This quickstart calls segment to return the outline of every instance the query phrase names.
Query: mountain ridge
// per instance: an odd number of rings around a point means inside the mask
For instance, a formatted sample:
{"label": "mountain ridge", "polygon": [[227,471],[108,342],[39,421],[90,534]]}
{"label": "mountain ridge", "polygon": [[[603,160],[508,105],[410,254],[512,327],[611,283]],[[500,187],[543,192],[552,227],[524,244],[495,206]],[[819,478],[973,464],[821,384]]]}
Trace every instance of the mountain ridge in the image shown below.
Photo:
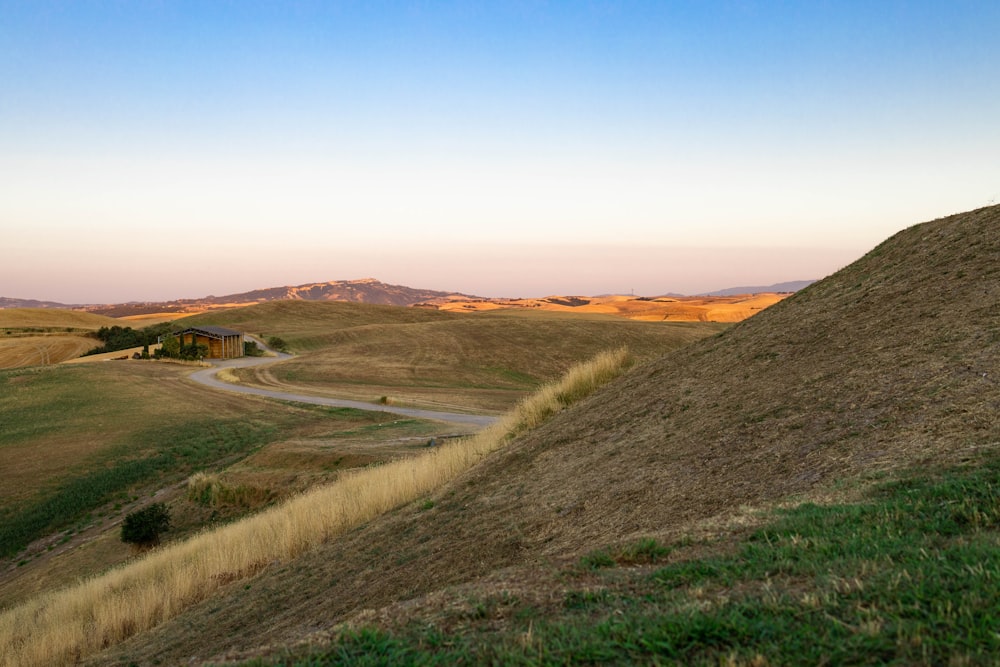
{"label": "mountain ridge", "polygon": [[[374,278],[338,280],[263,288],[219,296],[213,295],[164,301],[138,301],[104,304],[69,304],[52,301],[6,297],[0,297],[0,308],[49,308],[79,310],[115,317],[135,316],[153,313],[192,313],[214,308],[253,304],[279,300],[340,301],[402,306],[442,307],[450,304],[479,303],[511,304],[515,302],[570,301],[581,297],[557,295],[536,299],[527,299],[500,297],[483,297],[462,293],[411,287],[386,283]],[[766,287],[746,287],[730,288],[697,296],[712,296],[725,297],[763,293],[780,293],[791,292],[813,281],[797,281]],[[635,297],[644,300],[675,298],[693,298],[671,293],[649,297]],[[604,294],[589,299],[612,298],[617,295]]]}
{"label": "mountain ridge", "polygon": [[726,288],[702,294],[701,296],[731,296],[747,294],[770,293],[793,293],[801,290],[818,281],[816,280],[799,280],[795,281],[788,281],[767,286],[742,286]]}

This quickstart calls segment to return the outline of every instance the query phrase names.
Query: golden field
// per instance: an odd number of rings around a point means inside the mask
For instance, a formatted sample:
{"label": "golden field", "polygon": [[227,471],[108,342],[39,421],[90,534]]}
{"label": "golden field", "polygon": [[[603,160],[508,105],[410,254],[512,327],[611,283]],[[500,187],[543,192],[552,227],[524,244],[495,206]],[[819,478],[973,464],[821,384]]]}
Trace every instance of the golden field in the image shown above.
{"label": "golden field", "polygon": [[428,305],[447,312],[476,312],[506,309],[529,309],[552,312],[587,314],[607,314],[634,320],[657,322],[738,322],[788,297],[789,293],[761,293],[755,294],[720,297],[707,296],[701,297],[674,296],[654,297],[641,297],[617,295],[595,297],[579,296],[552,296],[536,299],[466,299],[454,297]]}

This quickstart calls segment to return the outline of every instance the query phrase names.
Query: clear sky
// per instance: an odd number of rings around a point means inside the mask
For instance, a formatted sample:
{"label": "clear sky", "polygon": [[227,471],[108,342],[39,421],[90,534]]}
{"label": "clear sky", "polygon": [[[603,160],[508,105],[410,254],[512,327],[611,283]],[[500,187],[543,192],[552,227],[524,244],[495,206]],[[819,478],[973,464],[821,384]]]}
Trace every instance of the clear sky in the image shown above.
{"label": "clear sky", "polygon": [[411,286],[494,296],[562,294],[701,292],[730,286],[824,277],[906,226],[1000,200],[1000,2],[967,0],[556,2],[462,2],[0,0],[0,296],[82,303],[187,298],[274,286],[368,277]]}

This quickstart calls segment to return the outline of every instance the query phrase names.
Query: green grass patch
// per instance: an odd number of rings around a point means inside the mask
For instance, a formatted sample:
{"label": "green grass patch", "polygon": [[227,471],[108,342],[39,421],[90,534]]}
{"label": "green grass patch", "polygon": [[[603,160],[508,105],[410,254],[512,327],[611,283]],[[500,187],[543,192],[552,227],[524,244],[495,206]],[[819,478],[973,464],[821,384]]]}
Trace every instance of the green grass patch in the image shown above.
{"label": "green grass patch", "polygon": [[[235,456],[245,455],[271,439],[277,427],[269,422],[233,420],[217,421],[201,418],[165,431],[153,429],[138,432],[99,457],[105,462],[89,465],[90,470],[61,482],[54,490],[42,492],[33,500],[0,513],[0,556],[6,557],[15,554],[33,540],[81,518],[90,510],[112,500],[136,485],[168,477],[173,478],[185,475],[201,467]],[[137,457],[131,452],[142,452]]]}
{"label": "green grass patch", "polygon": [[419,420],[393,420],[384,413],[267,401],[248,400],[184,383],[179,368],[152,363],[123,366],[102,364],[21,369],[0,372],[0,467],[5,473],[4,485],[0,486],[0,557],[12,556],[38,538],[73,525],[102,506],[178,481],[197,471],[209,470],[236,462],[267,443],[291,437],[333,437],[328,434],[370,429],[372,440],[379,431],[399,437],[426,434],[433,426]]}
{"label": "green grass patch", "polygon": [[671,562],[661,567],[615,568],[629,562],[655,562],[684,553],[681,545],[674,551],[651,540],[620,548],[594,551],[565,573],[570,582],[581,576],[588,582],[563,594],[562,604],[543,613],[519,614],[517,603],[503,611],[507,624],[490,614],[460,631],[443,633],[432,625],[416,622],[394,633],[370,628],[347,632],[330,647],[272,662],[258,661],[249,664],[323,665],[448,664],[723,664],[995,664],[1000,651],[1000,607],[1000,463],[995,460],[978,466],[953,469],[937,475],[915,474],[874,487],[863,502],[828,506],[808,504],[777,512],[767,525],[733,543],[715,543],[717,555]]}
{"label": "green grass patch", "polygon": [[0,395],[3,399],[0,411],[3,426],[0,430],[0,447],[19,443],[27,439],[46,435],[64,428],[67,421],[84,422],[105,411],[101,396],[88,382],[74,380],[82,374],[76,369],[67,372],[60,369],[56,372],[44,368],[33,367],[0,372]]}

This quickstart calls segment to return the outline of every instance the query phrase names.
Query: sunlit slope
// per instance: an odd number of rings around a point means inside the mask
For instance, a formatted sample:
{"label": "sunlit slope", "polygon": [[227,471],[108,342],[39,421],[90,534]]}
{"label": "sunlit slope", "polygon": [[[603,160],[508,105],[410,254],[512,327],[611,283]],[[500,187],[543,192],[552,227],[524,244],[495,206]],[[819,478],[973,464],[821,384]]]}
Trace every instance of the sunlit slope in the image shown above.
{"label": "sunlit slope", "polygon": [[[169,364],[132,362],[8,370],[0,372],[0,465],[6,483],[0,486],[0,559],[16,555],[22,559],[24,546],[80,522],[87,525],[92,513],[110,503],[120,503],[140,490],[159,489],[178,482],[197,470],[213,470],[238,461],[267,444],[357,426],[355,422],[341,420],[328,411],[217,391],[185,381],[182,368]],[[36,548],[27,555],[34,559],[46,553],[44,548]],[[2,590],[7,576],[0,576],[0,603],[5,602]],[[0,569],[10,563],[0,560]]]}
{"label": "sunlit slope", "polygon": [[611,540],[665,528],[813,489],[854,474],[916,462],[944,462],[1000,442],[1000,281],[1000,207],[992,207],[912,227],[891,238],[851,266],[721,334],[633,372],[579,408],[534,433],[520,445],[532,462],[523,479],[523,495],[513,503],[529,516],[548,524],[536,547],[543,552],[558,552],[595,540]]}
{"label": "sunlit slope", "polygon": [[316,338],[320,338],[332,331],[363,326],[447,321],[460,319],[460,315],[450,314],[424,309],[387,305],[341,302],[288,300],[272,302],[196,315],[178,320],[178,325],[215,325],[232,327],[253,335],[280,336],[296,351],[312,347]]}
{"label": "sunlit slope", "polygon": [[96,330],[103,326],[111,326],[121,323],[113,318],[85,312],[59,309],[29,308],[14,308],[10,309],[0,309],[0,331],[30,328],[57,329],[73,329]]}
{"label": "sunlit slope", "polygon": [[113,318],[84,312],[56,309],[30,308],[0,309],[0,368],[11,368],[58,363],[78,356],[100,344],[96,339],[89,337],[88,333],[105,326],[109,327],[122,324]]}
{"label": "sunlit slope", "polygon": [[[865,473],[915,464],[934,468],[1000,445],[1000,247],[1000,206],[922,224],[897,234],[851,266],[729,330],[640,367],[509,446],[434,497],[386,517],[261,576],[250,588],[241,588],[123,646],[113,659],[180,659],[261,645],[293,642],[313,632],[401,600],[431,596],[407,607],[414,614],[442,588],[510,570],[511,585],[530,585],[530,567],[642,535],[671,535],[704,521],[730,517],[745,507],[826,492],[839,481]],[[359,616],[378,623],[378,612]]]}
{"label": "sunlit slope", "polygon": [[603,314],[575,314],[514,310],[469,314],[450,314],[431,310],[364,304],[297,302],[274,302],[180,321],[219,324],[283,339],[298,357],[262,371],[243,371],[243,380],[271,386],[307,388],[314,392],[372,401],[387,396],[397,402],[436,407],[503,411],[543,383],[557,378],[573,364],[608,349],[626,346],[638,359],[648,359],[722,330],[727,324],[638,322]]}

